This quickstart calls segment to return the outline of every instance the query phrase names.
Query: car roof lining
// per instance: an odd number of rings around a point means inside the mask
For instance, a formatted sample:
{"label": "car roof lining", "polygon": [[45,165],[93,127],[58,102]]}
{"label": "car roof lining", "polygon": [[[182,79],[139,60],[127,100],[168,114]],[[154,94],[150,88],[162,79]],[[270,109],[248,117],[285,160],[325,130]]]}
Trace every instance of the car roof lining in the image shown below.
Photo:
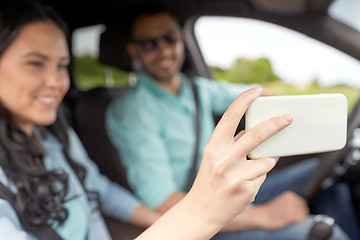
{"label": "car roof lining", "polygon": [[[334,0],[171,0],[183,24],[190,19],[195,19],[199,16],[203,15],[212,16],[231,16],[244,17],[262,20],[280,25],[297,31],[328,44],[360,60],[360,42],[356,40],[360,38],[360,32],[356,31],[345,25],[333,19],[328,15],[327,10]],[[107,33],[108,37],[116,39],[100,48],[105,49],[100,57],[100,61],[120,68],[128,71],[130,66],[129,60],[124,49],[124,38],[121,34],[124,25],[129,24],[125,21],[131,13],[132,5],[144,2],[146,0],[79,0],[75,1],[71,0],[40,0],[51,4],[64,18],[67,22],[71,31],[81,27],[102,24],[109,26],[117,23],[117,32]],[[186,43],[191,45],[191,53],[198,47],[193,34],[193,28],[188,34]],[[195,51],[192,57],[198,60],[192,65],[201,65],[201,53]],[[12,0],[1,0],[0,7],[7,2],[12,2]],[[121,58],[118,62],[113,62],[115,58]],[[203,68],[202,73],[205,75],[207,70]],[[114,54],[113,58],[108,54]],[[120,49],[115,49],[118,45]]]}
{"label": "car roof lining", "polygon": [[[313,1],[307,0],[274,0],[270,1],[256,0],[247,1],[225,0],[207,0],[205,4],[202,0],[192,1],[198,3],[200,7],[195,11],[185,11],[190,5],[189,1],[185,0],[186,4],[181,8],[176,8],[179,12],[180,17],[182,17],[181,21],[187,25],[184,29],[185,38],[188,49],[187,54],[191,54],[191,57],[186,59],[188,66],[190,65],[195,68],[197,74],[206,77],[211,77],[195,38],[193,26],[198,17],[203,15],[210,16],[232,16],[256,19],[280,25],[302,33],[336,48],[360,60],[360,43],[355,39],[360,39],[360,32],[356,31],[345,25],[331,18],[326,11],[332,1],[328,0]],[[102,63],[114,66],[127,71],[131,70],[131,66],[130,59],[127,55],[125,49],[125,38],[122,34],[124,27],[124,23],[119,22],[115,24],[113,23],[107,25],[108,28],[103,37],[108,39],[102,39],[100,43],[100,54],[99,59]],[[283,6],[277,8],[267,9],[267,2],[271,2]]]}
{"label": "car roof lining", "polygon": [[[255,9],[256,11],[271,14],[292,16],[318,12],[325,12],[333,0],[171,0],[180,16],[185,19],[196,14],[208,15],[217,14],[223,15],[220,13],[237,15],[240,13],[250,9]],[[51,4],[69,24],[71,29],[94,25],[106,22],[125,20],[131,12],[132,7],[148,0],[141,0],[79,0],[75,1],[71,0],[40,0],[40,1]],[[12,2],[14,0],[1,0],[0,7]],[[170,1],[162,0],[166,2]]]}

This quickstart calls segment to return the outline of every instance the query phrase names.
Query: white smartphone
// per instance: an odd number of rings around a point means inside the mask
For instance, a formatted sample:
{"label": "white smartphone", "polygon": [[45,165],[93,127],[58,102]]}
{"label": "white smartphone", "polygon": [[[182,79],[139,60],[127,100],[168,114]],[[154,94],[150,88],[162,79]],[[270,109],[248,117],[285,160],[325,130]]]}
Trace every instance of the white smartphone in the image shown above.
{"label": "white smartphone", "polygon": [[253,158],[270,157],[279,157],[332,151],[341,149],[346,145],[347,131],[347,98],[342,94],[334,93],[336,94],[288,95],[290,96],[273,96],[259,97],[251,104],[246,113],[245,120],[245,130],[247,131],[264,121],[272,117],[283,114],[291,113],[293,117],[293,121],[291,125],[270,137],[250,153],[249,157]]}

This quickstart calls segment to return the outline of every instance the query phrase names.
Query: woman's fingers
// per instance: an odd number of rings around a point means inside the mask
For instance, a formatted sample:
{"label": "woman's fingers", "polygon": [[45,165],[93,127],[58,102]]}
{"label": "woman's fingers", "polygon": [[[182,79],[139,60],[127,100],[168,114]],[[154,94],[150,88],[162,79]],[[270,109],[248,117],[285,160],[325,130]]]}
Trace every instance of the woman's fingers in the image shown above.
{"label": "woman's fingers", "polygon": [[241,139],[239,138],[245,134],[245,130],[241,130],[234,138],[234,142],[235,142],[239,139]]}
{"label": "woman's fingers", "polygon": [[[259,145],[274,134],[278,132],[286,127],[292,123],[293,117],[289,114],[285,114],[283,115],[277,116],[270,119],[261,123],[255,127],[246,132],[235,144],[235,151],[240,155],[246,155],[249,153]],[[271,157],[273,156],[268,156]]]}
{"label": "woman's fingers", "polygon": [[260,177],[267,173],[275,166],[277,162],[277,158],[258,158],[260,159],[253,160],[249,160],[243,163],[245,164],[240,167],[245,168],[247,168],[243,171],[241,175],[241,179],[244,181],[251,181]]}
{"label": "woman's fingers", "polygon": [[262,89],[259,87],[257,87],[246,91],[239,95],[228,108],[226,112],[223,115],[216,127],[213,133],[211,141],[215,141],[218,139],[224,140],[224,138],[228,140],[233,139],[235,132],[240,121],[245,112],[249,106],[256,98],[260,96]]}

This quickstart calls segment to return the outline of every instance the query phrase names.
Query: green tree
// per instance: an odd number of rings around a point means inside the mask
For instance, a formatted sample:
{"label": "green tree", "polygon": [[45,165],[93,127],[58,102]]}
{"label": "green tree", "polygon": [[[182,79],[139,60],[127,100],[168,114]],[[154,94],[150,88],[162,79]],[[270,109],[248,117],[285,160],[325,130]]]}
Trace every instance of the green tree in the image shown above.
{"label": "green tree", "polygon": [[269,59],[264,58],[260,58],[255,60],[251,60],[243,58],[238,58],[231,67],[227,70],[217,67],[211,67],[212,74],[214,79],[219,80],[226,80],[230,82],[237,83],[251,84],[255,83],[258,84],[262,84],[268,82],[276,81],[281,80],[273,71],[271,64]]}
{"label": "green tree", "polygon": [[110,73],[112,80],[112,85],[108,87],[123,86],[128,85],[128,73],[120,70],[113,67],[107,66],[99,63],[97,59],[87,55],[87,56],[73,57],[75,74],[76,84],[79,88],[85,90],[97,87],[103,87],[108,85],[106,80]]}

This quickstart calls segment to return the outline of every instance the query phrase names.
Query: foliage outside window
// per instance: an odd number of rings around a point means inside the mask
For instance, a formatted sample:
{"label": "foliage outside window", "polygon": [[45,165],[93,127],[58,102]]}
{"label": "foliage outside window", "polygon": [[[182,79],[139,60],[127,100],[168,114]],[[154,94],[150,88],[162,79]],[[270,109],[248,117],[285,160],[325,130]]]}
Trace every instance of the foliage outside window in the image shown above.
{"label": "foliage outside window", "polygon": [[86,56],[74,57],[74,63],[76,84],[79,89],[86,90],[91,89],[97,87],[122,87],[128,85],[128,73],[124,71],[119,70],[113,67],[107,66],[99,63],[97,59],[91,56],[87,55]]}

